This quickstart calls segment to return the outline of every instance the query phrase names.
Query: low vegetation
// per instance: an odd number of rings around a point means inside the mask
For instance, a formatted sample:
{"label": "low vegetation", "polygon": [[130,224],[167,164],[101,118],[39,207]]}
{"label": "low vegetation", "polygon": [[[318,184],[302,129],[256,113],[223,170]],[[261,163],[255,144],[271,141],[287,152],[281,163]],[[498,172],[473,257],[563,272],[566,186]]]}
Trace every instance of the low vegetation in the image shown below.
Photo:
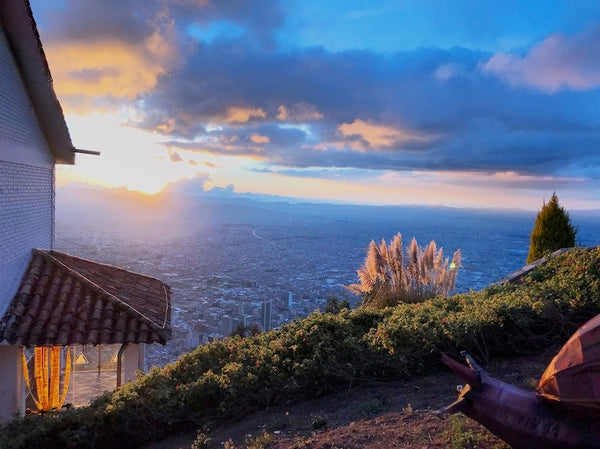
{"label": "low vegetation", "polygon": [[600,312],[600,249],[571,251],[550,261],[529,274],[520,285],[493,286],[481,291],[447,297],[439,296],[420,303],[404,304],[382,310],[359,309],[351,311],[343,308],[338,314],[316,313],[274,331],[247,338],[235,336],[200,347],[161,369],[153,368],[148,374],[110,394],[105,394],[88,407],[15,419],[0,428],[0,447],[23,448],[111,448],[137,447],[180,430],[202,429],[217,420],[235,419],[270,405],[297,401],[345,389],[374,379],[407,378],[442,368],[435,353],[440,350],[456,354],[458,350],[466,349],[482,362],[491,357],[531,353],[549,344],[563,341],[583,322]]}
{"label": "low vegetation", "polygon": [[414,237],[404,253],[402,237],[398,232],[389,245],[383,240],[378,246],[374,241],[370,242],[364,263],[357,271],[359,283],[349,286],[350,290],[362,296],[361,306],[373,309],[381,309],[403,303],[412,303],[421,302],[439,295],[447,295],[454,289],[456,278],[461,262],[461,254],[459,249],[454,254],[451,262],[443,257],[443,249],[437,247],[433,239],[426,247],[420,248]]}

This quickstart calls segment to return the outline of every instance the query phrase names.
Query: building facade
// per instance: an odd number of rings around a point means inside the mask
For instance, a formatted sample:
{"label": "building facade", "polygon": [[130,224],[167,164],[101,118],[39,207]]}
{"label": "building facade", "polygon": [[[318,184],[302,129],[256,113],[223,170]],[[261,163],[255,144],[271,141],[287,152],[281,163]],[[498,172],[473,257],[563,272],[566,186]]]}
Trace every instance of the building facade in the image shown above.
{"label": "building facade", "polygon": [[134,377],[135,370],[144,368],[144,343],[165,343],[170,336],[170,287],[157,279],[54,251],[54,196],[55,164],[74,164],[76,152],[86,152],[73,147],[60,104],[53,89],[52,80],[28,0],[1,0],[0,5],[0,138],[0,421],[8,420],[15,413],[25,413],[26,396],[41,386],[26,387],[23,358],[28,353],[36,354],[27,363],[38,364],[38,353],[67,352],[72,345],[120,344],[117,360],[118,368],[116,386]]}
{"label": "building facade", "polygon": [[53,246],[54,201],[54,159],[50,151],[20,72],[3,26],[0,38],[0,122],[0,271],[0,315],[4,312],[17,289],[30,257],[31,249],[36,247],[49,248]]}

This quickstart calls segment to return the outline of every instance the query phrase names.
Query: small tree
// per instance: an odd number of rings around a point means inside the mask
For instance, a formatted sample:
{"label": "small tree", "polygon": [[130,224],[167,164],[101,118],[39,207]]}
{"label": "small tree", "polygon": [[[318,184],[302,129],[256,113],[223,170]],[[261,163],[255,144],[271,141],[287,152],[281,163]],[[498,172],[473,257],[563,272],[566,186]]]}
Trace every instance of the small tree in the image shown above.
{"label": "small tree", "polygon": [[330,295],[327,300],[327,302],[324,311],[326,313],[339,314],[340,311],[344,309],[350,309],[351,307],[349,302],[346,298],[341,300],[335,295]]}
{"label": "small tree", "polygon": [[575,236],[576,232],[575,228],[571,225],[569,216],[565,209],[559,205],[558,198],[554,192],[548,204],[544,203],[542,209],[538,212],[533,229],[530,236],[530,245],[527,260],[528,264],[556,250],[575,246]]}
{"label": "small tree", "polygon": [[401,302],[411,303],[420,302],[440,294],[447,295],[454,289],[457,273],[461,263],[461,254],[459,249],[454,254],[451,263],[443,257],[443,251],[441,247],[438,251],[435,241],[431,241],[428,246],[423,248],[419,247],[414,237],[404,256],[401,233],[398,233],[388,246],[384,239],[379,246],[374,241],[370,243],[365,261],[357,271],[359,283],[348,286],[350,290],[362,295],[362,306],[378,309],[395,305]]}
{"label": "small tree", "polygon": [[243,338],[245,337],[248,331],[248,330],[244,324],[240,322],[230,335],[230,337],[239,336]]}

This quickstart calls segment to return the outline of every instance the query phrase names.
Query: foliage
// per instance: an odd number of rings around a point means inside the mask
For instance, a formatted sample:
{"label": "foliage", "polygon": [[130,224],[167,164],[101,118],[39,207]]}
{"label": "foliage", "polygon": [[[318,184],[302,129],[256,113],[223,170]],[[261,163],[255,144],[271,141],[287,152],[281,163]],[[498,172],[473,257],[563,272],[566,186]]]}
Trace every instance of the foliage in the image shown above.
{"label": "foliage", "polygon": [[388,246],[384,239],[378,246],[373,240],[369,245],[366,258],[363,264],[357,271],[360,284],[354,284],[349,287],[363,296],[362,305],[370,308],[379,309],[401,303],[413,303],[420,302],[438,295],[447,295],[453,290],[458,270],[461,263],[461,254],[459,249],[454,253],[451,264],[443,256],[443,248],[438,248],[433,240],[424,248],[419,247],[414,237],[407,249],[405,259],[402,243],[402,236],[398,232]]}
{"label": "foliage", "polygon": [[246,441],[246,449],[264,449],[273,441],[273,436],[267,432],[263,432],[262,434],[254,438],[248,438]]}
{"label": "foliage", "polygon": [[239,323],[229,336],[229,337],[233,337],[237,336],[243,338],[250,336],[258,335],[261,331],[260,327],[256,324],[254,324],[250,327],[245,326],[243,323]]}
{"label": "foliage", "polygon": [[409,379],[413,376],[442,368],[433,351],[438,350],[454,352],[465,348],[481,361],[489,357],[534,352],[547,345],[562,342],[583,322],[600,312],[600,249],[586,250],[577,249],[555,258],[530,273],[520,285],[493,286],[479,292],[437,298],[414,304],[403,304],[380,311],[361,308],[353,311],[343,310],[338,315],[317,313],[273,331],[246,338],[237,336],[201,346],[163,368],[154,368],[146,375],[110,394],[105,394],[87,407],[15,419],[0,428],[0,447],[23,448],[135,448],[163,438],[171,433],[210,426],[217,420],[234,419],[275,404],[289,403],[337,391],[374,379]]}
{"label": "foliage", "polygon": [[467,350],[477,358],[484,361],[493,356],[506,356],[529,353],[565,339],[583,322],[600,312],[600,249],[590,250],[572,250],[564,255],[550,260],[530,273],[519,286],[514,285],[492,286],[479,292],[455,295],[449,298],[438,297],[420,304],[413,305],[401,304],[369,334],[373,343],[404,359],[407,372],[421,372],[436,361],[433,350],[441,350],[458,354],[458,350]]}
{"label": "foliage", "polygon": [[323,428],[327,426],[328,422],[327,418],[322,416],[323,415],[316,415],[311,418],[311,425],[314,430],[317,430]]}
{"label": "foliage", "polygon": [[238,336],[241,337],[245,337],[248,331],[246,326],[241,322],[240,322],[232,332],[229,336],[232,337]]}
{"label": "foliage", "polygon": [[[461,415],[451,415],[449,418],[450,422],[450,426],[448,430],[444,432],[444,436],[448,441],[451,449],[475,449],[480,448],[482,443],[486,447],[488,447],[493,438],[490,432],[486,429],[481,428],[473,429],[472,423],[469,423],[465,417]],[[500,443],[494,446],[495,449],[509,449],[510,447],[504,443]]]}
{"label": "foliage", "polygon": [[326,313],[338,314],[344,309],[350,309],[351,307],[349,301],[346,299],[341,300],[335,295],[330,295],[327,300],[327,302],[324,311]]}
{"label": "foliage", "polygon": [[201,431],[197,431],[197,435],[191,446],[191,449],[207,449],[211,439]]}
{"label": "foliage", "polygon": [[[273,436],[267,432],[263,432],[263,433],[256,437],[255,438],[249,437],[246,438],[244,447],[247,449],[266,449],[273,440]],[[229,440],[225,442],[224,447],[226,449],[242,449],[237,447],[230,438]]]}
{"label": "foliage", "polygon": [[365,418],[373,415],[380,414],[385,408],[385,400],[378,398],[372,398],[372,399],[363,404],[360,410],[360,414]]}
{"label": "foliage", "polygon": [[559,205],[558,198],[554,192],[548,204],[544,203],[542,209],[538,212],[533,229],[530,236],[530,245],[527,260],[528,264],[552,252],[562,248],[569,248],[575,246],[575,237],[576,231],[570,222],[569,216],[565,209]]}

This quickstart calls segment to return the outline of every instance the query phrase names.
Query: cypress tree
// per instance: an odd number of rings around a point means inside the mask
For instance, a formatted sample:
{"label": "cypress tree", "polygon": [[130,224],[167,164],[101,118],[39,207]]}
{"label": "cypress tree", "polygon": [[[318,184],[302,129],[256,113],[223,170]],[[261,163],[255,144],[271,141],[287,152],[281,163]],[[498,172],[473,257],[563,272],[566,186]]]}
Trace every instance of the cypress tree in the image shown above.
{"label": "cypress tree", "polygon": [[554,192],[548,204],[544,203],[542,209],[538,212],[533,229],[530,236],[530,245],[527,259],[527,263],[531,263],[547,254],[562,248],[572,247],[575,246],[575,235],[576,231],[570,222],[569,216],[565,209],[559,205],[558,198]]}

